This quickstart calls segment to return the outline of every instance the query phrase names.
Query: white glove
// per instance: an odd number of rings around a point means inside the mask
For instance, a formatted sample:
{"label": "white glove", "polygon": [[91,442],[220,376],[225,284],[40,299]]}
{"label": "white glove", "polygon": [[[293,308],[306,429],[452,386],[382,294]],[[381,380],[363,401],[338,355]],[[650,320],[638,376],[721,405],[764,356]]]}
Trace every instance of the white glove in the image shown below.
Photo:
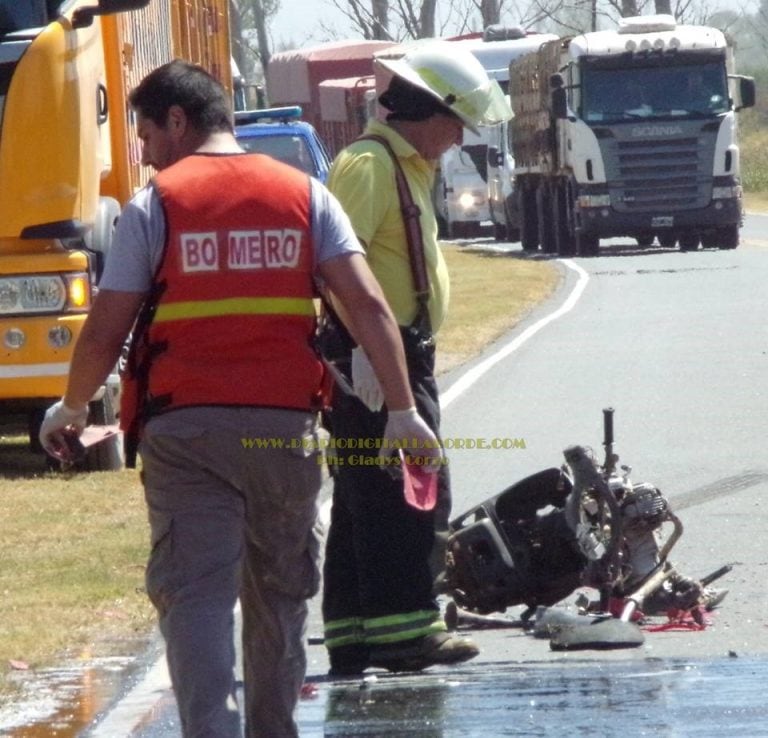
{"label": "white glove", "polygon": [[389,411],[387,423],[384,431],[382,448],[380,454],[383,458],[389,456],[394,448],[402,447],[409,456],[419,459],[419,463],[426,471],[437,472],[445,462],[445,458],[443,450],[435,435],[418,413],[414,406],[406,410],[396,411]]}
{"label": "white glove", "polygon": [[367,408],[373,412],[378,412],[382,408],[384,401],[383,391],[367,356],[361,347],[357,347],[352,350],[351,365],[352,383],[356,395]]}
{"label": "white glove", "polygon": [[40,443],[48,454],[67,461],[68,446],[64,438],[64,430],[69,429],[74,430],[79,437],[87,425],[88,405],[74,409],[65,405],[62,399],[51,406],[46,412],[40,429],[39,436]]}

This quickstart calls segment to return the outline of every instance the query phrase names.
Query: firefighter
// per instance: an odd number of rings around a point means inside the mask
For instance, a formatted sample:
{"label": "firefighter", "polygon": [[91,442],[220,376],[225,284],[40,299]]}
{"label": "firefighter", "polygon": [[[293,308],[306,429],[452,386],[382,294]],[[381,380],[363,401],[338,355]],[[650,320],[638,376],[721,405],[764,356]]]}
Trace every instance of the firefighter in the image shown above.
{"label": "firefighter", "polygon": [[[388,111],[386,121],[370,120],[363,137],[342,150],[333,163],[328,184],[344,208],[398,322],[405,346],[410,379],[419,412],[437,434],[439,423],[439,399],[434,375],[435,361],[434,336],[446,315],[449,293],[448,272],[437,242],[437,225],[431,200],[436,161],[452,145],[461,145],[464,127],[476,132],[478,126],[499,123],[512,115],[500,89],[473,55],[446,42],[431,41],[400,59],[376,61],[392,78],[378,102]],[[474,643],[448,634],[435,597],[434,582],[442,568],[441,544],[447,533],[450,504],[448,470],[440,468],[437,505],[432,511],[415,510],[404,501],[402,480],[395,465],[361,463],[360,440],[379,437],[391,412],[364,348],[348,340],[341,350],[340,363],[350,373],[356,396],[336,392],[329,418],[331,433],[339,442],[331,468],[335,483],[324,569],[323,618],[331,674],[351,675],[376,666],[395,672],[466,661],[479,653]],[[403,208],[416,218],[421,241],[409,250]],[[398,194],[396,161],[407,182],[412,204]],[[423,260],[425,280],[414,275],[410,257]],[[391,148],[391,154],[382,142],[368,137],[382,137]]]}
{"label": "firefighter", "polygon": [[306,669],[304,641],[308,599],[319,587],[316,505],[322,479],[317,432],[324,383],[323,366],[314,348],[316,277],[333,290],[350,319],[349,328],[369,354],[392,412],[382,438],[411,437],[430,447],[418,452],[428,465],[440,462],[437,440],[416,412],[397,325],[342,210],[322,184],[289,166],[262,155],[243,153],[233,134],[231,105],[225,89],[201,68],[178,60],[154,69],[131,94],[144,163],[159,170],[152,182],[130,201],[119,221],[98,294],[75,347],[65,396],[47,411],[39,436],[46,451],[66,458],[65,434],[84,430],[90,400],[115,365],[128,332],[134,329],[120,416],[129,442],[138,440],[152,539],[146,575],[148,593],[158,612],[184,736],[242,736],[235,692],[234,606],[239,595],[242,611],[246,736],[298,736],[293,715]]}

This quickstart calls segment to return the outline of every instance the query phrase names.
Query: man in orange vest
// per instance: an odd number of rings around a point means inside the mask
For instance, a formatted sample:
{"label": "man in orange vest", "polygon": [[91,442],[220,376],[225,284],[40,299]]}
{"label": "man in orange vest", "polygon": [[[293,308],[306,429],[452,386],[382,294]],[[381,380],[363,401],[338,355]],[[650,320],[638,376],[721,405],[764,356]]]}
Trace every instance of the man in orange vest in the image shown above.
{"label": "man in orange vest", "polygon": [[318,589],[317,544],[314,527],[322,467],[316,415],[323,404],[324,366],[314,348],[316,281],[321,281],[343,305],[350,330],[369,356],[391,412],[382,440],[413,438],[426,465],[439,466],[442,454],[435,437],[414,408],[398,327],[340,205],[321,184],[292,168],[262,155],[242,153],[233,134],[231,106],[225,89],[200,67],[176,60],[155,70],[131,93],[144,162],[159,174],[128,203],[120,220],[97,295],[74,352],[66,393],[46,414],[39,436],[47,452],[66,458],[66,433],[81,433],[86,425],[88,404],[117,361],[126,337],[134,329],[129,372],[131,406],[122,406],[121,419],[138,438],[151,531],[151,552],[146,575],[148,592],[158,612],[184,736],[242,736],[235,696],[233,612],[238,596],[242,606],[246,736],[298,736],[293,715],[306,668],[304,641],[307,601]]}

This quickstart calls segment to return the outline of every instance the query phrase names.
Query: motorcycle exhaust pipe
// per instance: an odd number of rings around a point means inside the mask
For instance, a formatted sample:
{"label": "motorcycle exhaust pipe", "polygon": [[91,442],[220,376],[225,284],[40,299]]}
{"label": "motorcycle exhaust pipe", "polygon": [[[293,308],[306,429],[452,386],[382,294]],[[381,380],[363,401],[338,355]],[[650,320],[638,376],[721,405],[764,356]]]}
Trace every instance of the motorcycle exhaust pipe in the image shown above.
{"label": "motorcycle exhaust pipe", "polygon": [[675,571],[672,567],[667,568],[661,567],[642,585],[631,595],[627,599],[619,619],[624,622],[629,622],[636,609],[641,606],[645,598],[663,584]]}
{"label": "motorcycle exhaust pipe", "polygon": [[703,586],[707,586],[713,582],[731,571],[733,566],[729,564],[720,568],[706,576],[700,579],[700,584]]}

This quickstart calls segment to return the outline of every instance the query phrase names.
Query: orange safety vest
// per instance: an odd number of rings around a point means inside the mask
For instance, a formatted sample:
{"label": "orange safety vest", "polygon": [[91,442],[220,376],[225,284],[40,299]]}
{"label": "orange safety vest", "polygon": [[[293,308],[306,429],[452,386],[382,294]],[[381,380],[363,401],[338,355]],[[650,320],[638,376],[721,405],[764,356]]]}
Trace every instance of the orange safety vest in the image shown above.
{"label": "orange safety vest", "polygon": [[316,323],[313,246],[311,237],[310,180],[301,173],[262,155],[191,155],[159,173],[154,180],[166,214],[166,245],[144,313],[138,320],[124,376],[121,425],[126,433],[127,462],[132,460],[128,443],[137,444],[143,422],[153,414],[182,407],[207,405],[264,406],[314,411],[324,403],[324,369],[314,345]]}

